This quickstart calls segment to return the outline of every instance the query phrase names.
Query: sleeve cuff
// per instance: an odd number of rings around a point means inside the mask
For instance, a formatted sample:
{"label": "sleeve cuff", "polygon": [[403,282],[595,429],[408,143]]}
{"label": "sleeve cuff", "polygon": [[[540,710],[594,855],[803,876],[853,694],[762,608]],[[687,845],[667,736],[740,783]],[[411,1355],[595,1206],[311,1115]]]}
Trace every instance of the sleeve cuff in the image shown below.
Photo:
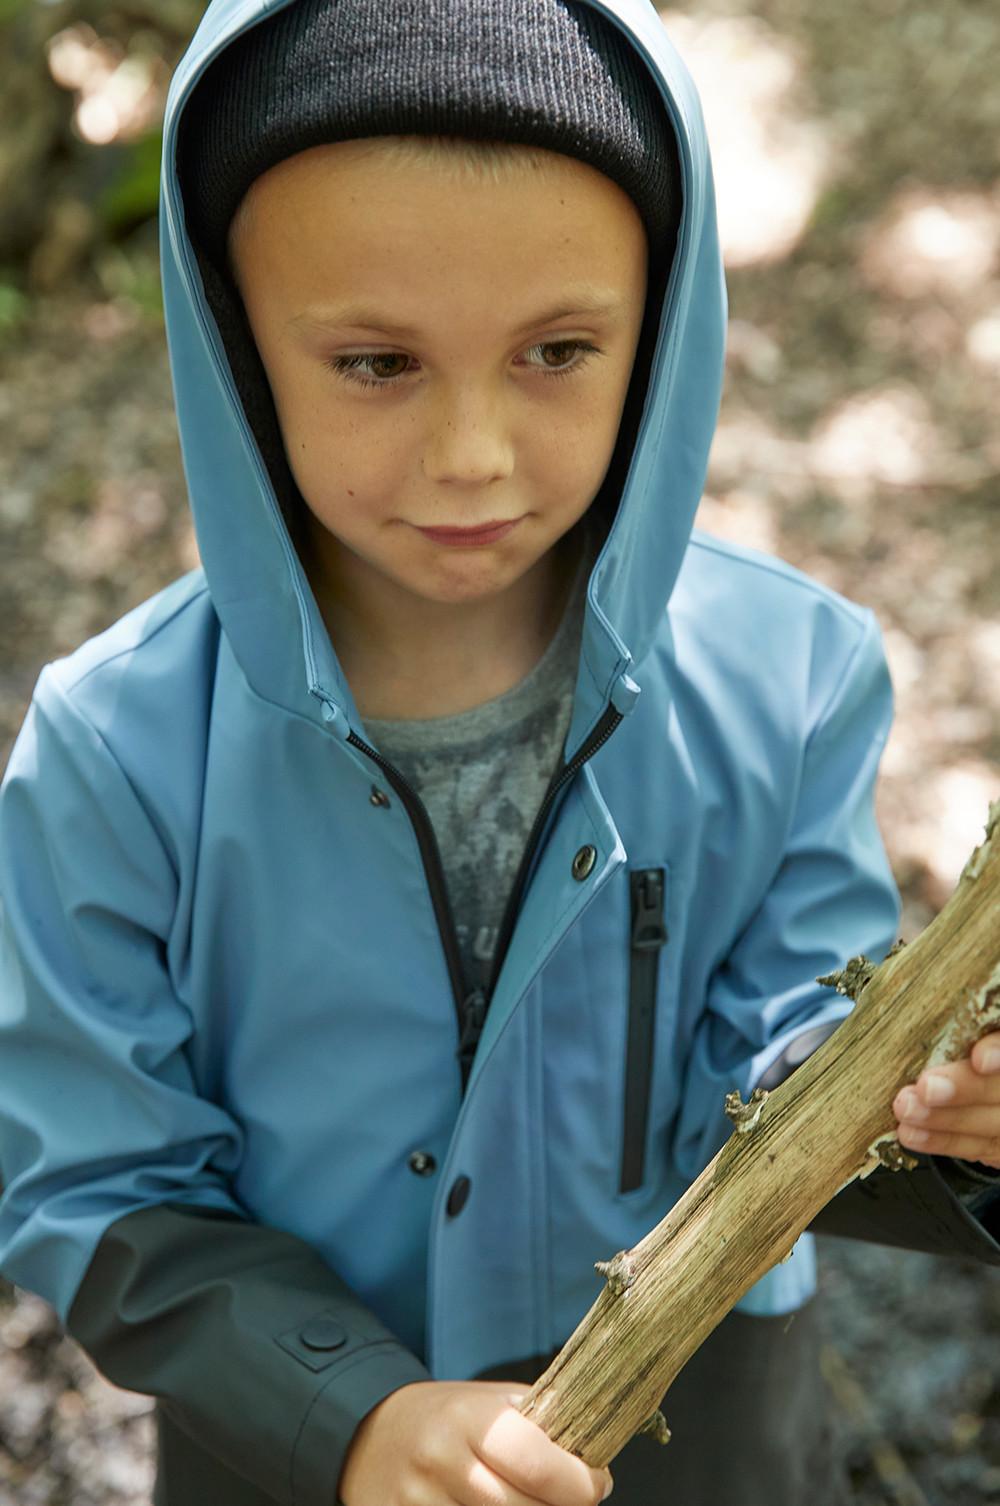
{"label": "sleeve cuff", "polygon": [[291,1469],[291,1502],[296,1506],[343,1506],[336,1491],[353,1436],[365,1416],[388,1395],[406,1385],[429,1381],[433,1378],[417,1357],[403,1346],[388,1342],[367,1346],[337,1368],[325,1385],[314,1395],[294,1442]]}

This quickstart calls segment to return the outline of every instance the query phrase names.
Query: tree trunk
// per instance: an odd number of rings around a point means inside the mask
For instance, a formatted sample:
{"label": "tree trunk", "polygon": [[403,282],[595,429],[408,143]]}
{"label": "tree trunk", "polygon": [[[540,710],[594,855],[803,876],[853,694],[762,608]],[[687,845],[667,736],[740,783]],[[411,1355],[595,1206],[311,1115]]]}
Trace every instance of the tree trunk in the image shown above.
{"label": "tree trunk", "polygon": [[898,1090],[928,1066],[958,1059],[1000,1018],[1000,805],[991,806],[986,839],[968,861],[957,889],[940,914],[910,946],[897,945],[878,968],[862,957],[825,982],[858,1001],[854,1010],[824,1045],[771,1094],[758,1090],[744,1107],[735,1093],[726,1102],[736,1126],[730,1139],[661,1223],[633,1248],[595,1266],[607,1278],[603,1292],[519,1408],[559,1444],[595,1467],[605,1467],[642,1426],[665,1442],[669,1434],[656,1408],[681,1368],[748,1288],[784,1257],[817,1213],[846,1185],[882,1165],[904,1172],[917,1163],[899,1147],[891,1104]]}

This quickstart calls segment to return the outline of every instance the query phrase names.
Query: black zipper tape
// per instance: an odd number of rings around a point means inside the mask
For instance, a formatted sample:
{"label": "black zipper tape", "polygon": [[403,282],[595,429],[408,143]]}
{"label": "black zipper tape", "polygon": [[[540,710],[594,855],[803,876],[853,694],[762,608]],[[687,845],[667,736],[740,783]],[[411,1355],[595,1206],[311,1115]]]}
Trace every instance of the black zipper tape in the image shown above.
{"label": "black zipper tape", "polygon": [[668,937],[665,921],[665,869],[653,868],[632,871],[630,876],[631,923],[628,1019],[624,1097],[623,1143],[619,1192],[624,1193],[636,1190],[643,1182],[653,1058],[659,954]]}
{"label": "black zipper tape", "polygon": [[623,719],[622,715],[612,706],[607,709],[589,737],[574,757],[554,773],[533,824],[512,888],[501,925],[488,988],[488,998],[492,997],[511,938],[538,844],[550,812],[558,795],[584,765],[609,739]]}
{"label": "black zipper tape", "polygon": [[465,991],[459,947],[440,853],[431,821],[417,793],[400,772],[380,753],[352,732],[346,740],[364,753],[378,766],[400,798],[409,816],[419,847],[454,997],[460,1035],[465,1025]]}
{"label": "black zipper tape", "polygon": [[622,714],[609,706],[588,739],[572,760],[555,772],[532,827],[499,931],[488,990],[476,989],[466,995],[458,942],[442,862],[433,827],[421,799],[395,765],[351,731],[347,741],[368,756],[379,768],[399,796],[409,815],[419,846],[449,974],[457,1016],[459,1044],[455,1054],[459,1062],[463,1097],[471,1071],[472,1062],[499,973],[510,941],[533,858],[547,818],[556,797],[588,759],[602,747],[622,720]]}

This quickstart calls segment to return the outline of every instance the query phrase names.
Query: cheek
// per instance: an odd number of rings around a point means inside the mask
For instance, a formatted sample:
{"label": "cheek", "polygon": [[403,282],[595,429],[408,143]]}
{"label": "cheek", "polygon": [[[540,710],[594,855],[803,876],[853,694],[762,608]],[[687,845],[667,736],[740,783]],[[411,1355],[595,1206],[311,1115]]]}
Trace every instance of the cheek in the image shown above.
{"label": "cheek", "polygon": [[290,465],[300,491],[313,510],[322,517],[345,514],[357,516],[384,494],[399,472],[402,441],[400,426],[378,422],[378,414],[367,414],[330,401],[301,407],[294,415],[283,416],[282,427]]}
{"label": "cheek", "polygon": [[618,433],[624,392],[620,397],[616,383],[595,382],[559,411],[546,415],[536,431],[536,451],[553,479],[563,477],[566,490],[578,491],[581,485],[597,487],[607,468]]}

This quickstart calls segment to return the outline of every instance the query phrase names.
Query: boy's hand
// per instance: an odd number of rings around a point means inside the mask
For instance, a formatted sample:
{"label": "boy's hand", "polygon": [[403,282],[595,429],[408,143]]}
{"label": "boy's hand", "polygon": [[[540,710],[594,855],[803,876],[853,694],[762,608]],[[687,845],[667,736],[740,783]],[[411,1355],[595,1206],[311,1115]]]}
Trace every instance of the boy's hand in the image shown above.
{"label": "boy's hand", "polygon": [[899,1124],[898,1137],[902,1145],[915,1151],[978,1162],[1000,1170],[1000,1031],[984,1035],[965,1060],[924,1070],[915,1084],[902,1088],[892,1103]]}
{"label": "boy's hand", "polygon": [[513,1382],[420,1382],[401,1387],[383,1400],[361,1422],[349,1448],[337,1492],[344,1506],[539,1506],[596,1506],[611,1492],[611,1472],[593,1469],[552,1441],[537,1424],[521,1415],[515,1406],[531,1389]]}

